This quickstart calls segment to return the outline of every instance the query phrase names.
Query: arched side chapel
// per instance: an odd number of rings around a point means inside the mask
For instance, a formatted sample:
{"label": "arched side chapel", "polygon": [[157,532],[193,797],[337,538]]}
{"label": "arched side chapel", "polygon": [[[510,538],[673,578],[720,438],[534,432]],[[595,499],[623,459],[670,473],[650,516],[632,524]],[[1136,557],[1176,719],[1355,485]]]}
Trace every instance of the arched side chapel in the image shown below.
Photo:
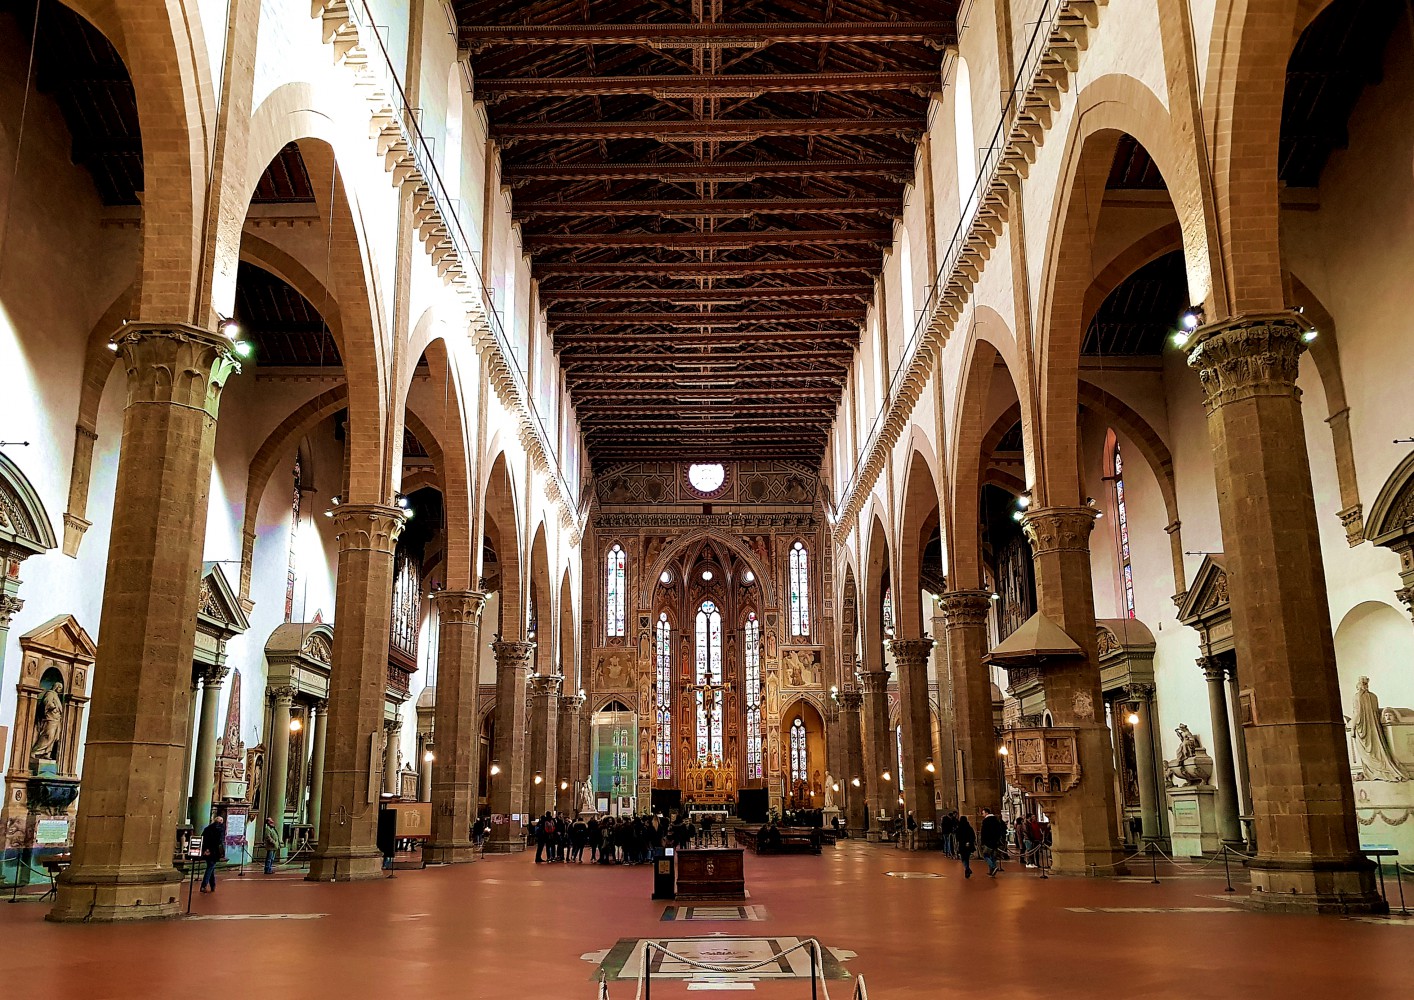
{"label": "arched side chapel", "polygon": [[[260,823],[276,820],[275,859],[331,883],[380,877],[379,810],[427,802],[426,859],[454,864],[482,857],[472,824],[488,821],[487,851],[519,852],[531,818],[549,811],[729,810],[754,819],[831,804],[849,833],[877,841],[912,813],[925,850],[948,811],[1043,817],[1060,872],[1116,871],[1149,843],[1175,855],[1250,854],[1251,903],[1276,910],[1380,910],[1368,848],[1387,842],[1414,853],[1410,758],[1411,459],[1400,395],[1414,356],[1390,331],[1405,312],[1409,152],[1381,139],[1381,123],[1410,110],[1411,38],[1359,1],[1222,3],[1209,23],[1182,4],[1048,3],[1037,22],[991,2],[898,44],[899,104],[863,115],[803,109],[758,66],[770,121],[743,162],[684,151],[707,141],[652,105],[671,89],[613,79],[602,88],[614,116],[588,123],[554,70],[485,29],[490,4],[324,2],[311,12],[236,2],[221,20],[204,4],[44,2],[2,17],[6,236],[0,243],[0,363],[24,401],[0,428],[0,668],[7,777],[77,790],[39,834],[38,809],[7,796],[6,850],[71,855],[49,915],[60,922],[175,916],[182,906],[173,850],[218,814],[244,824],[231,849],[261,861]],[[1384,73],[1306,101],[1289,81],[1365,65]],[[815,160],[794,145],[818,126],[833,145]],[[76,94],[101,86],[104,121]],[[1269,86],[1272,65],[1288,67],[1287,92]]]}

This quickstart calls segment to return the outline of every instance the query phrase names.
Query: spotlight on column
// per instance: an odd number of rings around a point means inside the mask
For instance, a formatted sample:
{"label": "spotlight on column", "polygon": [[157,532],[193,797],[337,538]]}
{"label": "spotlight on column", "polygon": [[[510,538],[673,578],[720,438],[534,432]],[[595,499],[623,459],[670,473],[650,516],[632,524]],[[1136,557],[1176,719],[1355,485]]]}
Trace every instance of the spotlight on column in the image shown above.
{"label": "spotlight on column", "polygon": [[303,724],[301,718],[297,716],[290,718],[289,727],[290,732],[295,733],[300,732]]}
{"label": "spotlight on column", "polygon": [[831,786],[832,791],[837,792],[840,790],[840,784],[837,782],[833,782]]}
{"label": "spotlight on column", "polygon": [[1018,507],[1024,509],[1029,507],[1031,500],[1030,491],[1028,490],[1022,492],[1017,498],[1016,503]]}
{"label": "spotlight on column", "polygon": [[861,781],[858,777],[854,777],[851,781],[852,786],[857,788],[861,786]]}
{"label": "spotlight on column", "polygon": [[1022,521],[1025,515],[1024,510],[1016,509],[1012,515],[1014,520],[1018,522]]}
{"label": "spotlight on column", "polygon": [[1303,342],[1308,343],[1312,342],[1317,339],[1318,333],[1317,329],[1311,328],[1302,333],[1302,338]]}
{"label": "spotlight on column", "polygon": [[401,509],[408,510],[410,506],[409,498],[399,493],[395,495],[396,500],[395,501],[397,506]]}
{"label": "spotlight on column", "polygon": [[534,776],[534,784],[539,785],[543,783],[543,775],[538,772]]}
{"label": "spotlight on column", "polygon": [[1009,753],[1009,749],[1004,745],[999,747],[997,752],[999,756],[1006,757]]}
{"label": "spotlight on column", "polygon": [[423,757],[423,761],[427,763],[432,763],[435,759],[435,755],[433,751],[429,750],[424,753]]}
{"label": "spotlight on column", "polygon": [[993,592],[990,596],[991,601],[996,602],[1001,601],[1001,596],[998,592]]}
{"label": "spotlight on column", "polygon": [[1191,305],[1181,314],[1180,323],[1183,330],[1192,331],[1203,323],[1205,316],[1202,305]]}
{"label": "spotlight on column", "polygon": [[559,786],[561,791],[567,790],[569,786],[568,782],[562,779]]}
{"label": "spotlight on column", "polygon": [[220,334],[230,340],[234,341],[239,337],[241,330],[239,323],[234,318],[223,318],[218,326]]}
{"label": "spotlight on column", "polygon": [[1132,726],[1137,726],[1140,721],[1138,714],[1134,712],[1128,713],[1127,720],[1128,724]]}
{"label": "spotlight on column", "polygon": [[499,775],[501,772],[501,766],[497,763],[494,762],[490,765],[489,772],[492,776]]}
{"label": "spotlight on column", "polygon": [[935,773],[936,769],[933,761],[930,758],[925,765],[925,771],[931,774]]}
{"label": "spotlight on column", "polygon": [[236,354],[242,358],[249,358],[253,352],[253,347],[249,342],[243,341],[235,341],[233,348]]}
{"label": "spotlight on column", "polygon": [[891,781],[892,777],[891,773],[888,769],[882,772],[882,777],[884,781]]}
{"label": "spotlight on column", "polygon": [[114,352],[118,352],[118,345],[114,342],[109,342],[106,346],[110,351]]}

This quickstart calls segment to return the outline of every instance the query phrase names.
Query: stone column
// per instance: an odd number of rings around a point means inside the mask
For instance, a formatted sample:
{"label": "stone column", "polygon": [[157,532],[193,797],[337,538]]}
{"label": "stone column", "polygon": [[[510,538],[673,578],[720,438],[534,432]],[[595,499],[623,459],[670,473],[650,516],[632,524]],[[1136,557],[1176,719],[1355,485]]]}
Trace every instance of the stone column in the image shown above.
{"label": "stone column", "polygon": [[864,782],[864,756],[862,735],[861,712],[863,697],[860,691],[852,687],[847,687],[838,692],[844,741],[844,772],[839,779],[844,803],[847,828],[852,837],[863,837],[866,831],[866,792]]}
{"label": "stone column", "polygon": [[[539,815],[555,809],[557,790],[557,762],[558,710],[563,682],[562,675],[535,674],[531,676],[531,715],[530,756],[531,776],[529,813]],[[540,777],[540,783],[533,782],[536,776]]]}
{"label": "stone column", "polygon": [[1057,871],[1074,873],[1121,874],[1122,846],[1118,835],[1113,748],[1104,716],[1097,652],[1089,542],[1096,512],[1088,507],[1031,507],[1021,523],[1032,549],[1039,609],[1060,626],[1079,647],[1084,655],[1046,662],[1041,671],[1047,706],[1057,727],[1076,728],[1081,783],[1046,806],[1052,816],[1054,866]]}
{"label": "stone column", "polygon": [[1237,787],[1232,738],[1224,682],[1227,671],[1216,657],[1200,657],[1197,661],[1204,674],[1207,683],[1213,739],[1212,753],[1214,762],[1218,835],[1229,846],[1239,850],[1244,844],[1240,826]]}
{"label": "stone column", "polygon": [[[525,812],[523,775],[525,762],[526,704],[525,691],[534,642],[506,641],[498,639],[491,645],[496,661],[496,695],[492,767],[499,767],[500,772],[489,777],[488,802],[490,813],[508,816]],[[508,823],[493,827],[486,849],[494,852],[522,851],[524,843],[519,829]]]}
{"label": "stone column", "polygon": [[384,722],[386,737],[383,761],[383,792],[387,795],[397,796],[400,792],[399,783],[399,758],[401,731],[401,718],[396,718]]}
{"label": "stone column", "polygon": [[455,863],[475,860],[476,855],[469,831],[475,818],[478,793],[480,734],[478,730],[479,711],[478,654],[480,643],[480,617],[487,595],[478,591],[440,591],[431,597],[438,608],[439,644],[434,730],[438,756],[431,781],[432,835],[426,851],[428,862]]}
{"label": "stone column", "polygon": [[328,715],[318,847],[312,856],[308,879],[318,881],[348,881],[382,877],[382,859],[376,843],[378,807],[376,738],[382,733],[386,692],[395,545],[406,517],[398,507],[368,504],[341,504],[333,512],[339,550]]}
{"label": "stone column", "polygon": [[1150,718],[1154,686],[1147,684],[1130,684],[1124,688],[1138,722],[1132,727],[1135,741],[1137,775],[1141,817],[1141,844],[1149,844],[1160,837],[1159,815],[1158,811],[1156,762]]}
{"label": "stone column", "polygon": [[[897,775],[894,760],[896,753],[889,722],[887,695],[888,670],[859,672],[862,694],[863,759],[867,812],[871,839],[878,839],[881,834],[878,812],[881,808],[891,817],[897,808]],[[889,780],[882,777],[885,772],[890,774]]]}
{"label": "stone column", "polygon": [[958,778],[956,769],[957,741],[952,705],[952,680],[949,660],[946,619],[939,604],[938,613],[932,617],[932,634],[936,640],[931,655],[937,680],[939,723],[935,749],[936,772],[933,776],[939,801],[935,811],[940,815],[958,807]]}
{"label": "stone column", "polygon": [[[581,714],[585,699],[578,695],[567,695],[560,698],[558,707],[556,745],[557,749],[555,809],[571,816],[579,810],[580,804],[577,800],[577,791],[580,784],[589,774],[581,772],[579,753]],[[560,784],[567,784],[567,788],[561,788]]]}
{"label": "stone column", "polygon": [[194,829],[201,830],[210,822],[211,816],[215,775],[217,717],[221,691],[228,670],[225,666],[217,667],[211,666],[203,669],[201,704],[195,746],[193,791],[189,815]]}
{"label": "stone column", "polygon": [[284,837],[284,817],[286,810],[291,708],[294,691],[290,686],[280,686],[269,691],[273,702],[270,731],[266,735],[269,766],[267,770],[268,788],[266,797],[267,815],[274,818],[283,845]]}
{"label": "stone column", "polygon": [[980,590],[960,590],[942,593],[941,601],[948,647],[947,655],[956,758],[954,767],[957,777],[959,814],[969,816],[975,828],[982,808],[999,809],[1001,796],[996,757],[998,745],[993,714],[991,674],[983,660],[988,648],[987,625],[992,604],[990,592]]}
{"label": "stone column", "polygon": [[1245,730],[1240,717],[1241,696],[1236,664],[1230,655],[1222,658],[1226,674],[1227,696],[1235,724],[1233,736],[1234,765],[1237,779],[1238,813],[1240,826],[1243,816],[1252,816],[1252,804],[1249,766],[1246,743]]}
{"label": "stone column", "polygon": [[324,771],[324,761],[327,744],[327,703],[321,700],[313,703],[310,709],[311,720],[314,728],[311,756],[311,766],[310,821],[313,827],[313,835],[316,843],[319,839],[322,806]]}
{"label": "stone column", "polygon": [[[931,714],[929,710],[927,675],[928,658],[934,643],[931,637],[916,639],[893,639],[888,642],[900,680],[901,718],[903,733],[904,774],[899,776],[901,790],[907,809],[913,812],[919,827],[915,841],[920,850],[936,843],[935,828],[924,829],[924,823],[934,824],[936,817],[934,793],[936,766],[933,760]],[[934,763],[934,772],[926,770],[929,763]]]}
{"label": "stone column", "polygon": [[1329,607],[1297,379],[1307,326],[1292,313],[1250,314],[1198,328],[1187,359],[1201,379],[1215,464],[1220,520],[1227,563],[1236,652],[1250,696],[1250,722],[1244,719],[1258,856],[1250,865],[1254,903],[1280,909],[1370,911],[1386,908],[1374,886],[1373,865],[1360,851],[1351,772],[1338,687]]}
{"label": "stone column", "polygon": [[181,909],[182,876],[171,864],[189,744],[188,709],[202,553],[219,398],[224,383],[238,368],[228,339],[186,324],[135,323],[124,326],[115,339],[128,387],[114,502],[84,767],[70,869],[61,877],[50,919],[60,921],[109,921],[175,916]]}
{"label": "stone column", "polygon": [[435,761],[434,743],[430,737],[422,742],[422,753],[419,760],[419,784],[418,801],[427,803],[431,802],[431,786],[433,775],[433,765]]}
{"label": "stone column", "polygon": [[[182,822],[191,823],[193,792],[192,786],[193,776],[193,762],[194,748],[189,745],[185,760],[182,782],[183,796],[178,814]],[[191,679],[188,703],[188,716],[185,730],[189,739],[197,726],[202,695],[202,683],[201,672],[194,664]]]}

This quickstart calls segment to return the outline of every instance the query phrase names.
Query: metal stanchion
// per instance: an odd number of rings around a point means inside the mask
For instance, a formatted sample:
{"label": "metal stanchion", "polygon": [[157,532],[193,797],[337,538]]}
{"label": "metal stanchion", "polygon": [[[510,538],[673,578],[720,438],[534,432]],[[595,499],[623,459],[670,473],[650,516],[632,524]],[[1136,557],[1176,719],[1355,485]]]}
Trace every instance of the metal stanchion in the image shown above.
{"label": "metal stanchion", "polygon": [[1231,893],[1235,891],[1231,881],[1231,877],[1229,859],[1229,850],[1227,844],[1221,844],[1221,852],[1224,865],[1226,884],[1225,892]]}
{"label": "metal stanchion", "polygon": [[818,985],[817,966],[817,957],[816,950],[813,946],[809,951],[810,960],[811,982],[811,1000],[818,1000],[818,996],[817,989]]}
{"label": "metal stanchion", "polygon": [[1156,847],[1152,841],[1146,846],[1151,859],[1151,874],[1152,884],[1160,884],[1157,874],[1157,852]]}

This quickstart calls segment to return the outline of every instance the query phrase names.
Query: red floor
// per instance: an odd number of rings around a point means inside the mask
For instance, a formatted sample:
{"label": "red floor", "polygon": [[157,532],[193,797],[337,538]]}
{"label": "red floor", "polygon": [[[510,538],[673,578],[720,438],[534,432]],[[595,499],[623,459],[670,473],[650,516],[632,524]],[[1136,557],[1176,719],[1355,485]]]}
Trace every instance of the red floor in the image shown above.
{"label": "red floor", "polygon": [[[0,996],[59,998],[169,998],[238,995],[242,1000],[348,998],[459,1000],[595,997],[594,966],[580,956],[610,948],[621,938],[722,934],[817,936],[824,946],[857,952],[844,968],[865,975],[872,1000],[957,996],[1068,998],[1378,997],[1406,995],[1414,975],[1414,919],[1379,922],[1232,912],[1179,912],[1171,908],[1228,906],[1221,879],[1166,877],[1162,883],[1039,877],[1012,867],[994,882],[982,874],[964,882],[959,868],[939,855],[906,854],[889,847],[844,843],[818,857],[747,858],[749,902],[766,907],[766,921],[729,923],[661,922],[664,904],[650,901],[651,869],[533,864],[530,854],[489,859],[474,865],[400,872],[395,880],[343,885],[310,884],[292,875],[225,877],[216,896],[195,896],[194,912],[206,915],[324,914],[316,919],[233,919],[90,927],[46,924],[42,903],[0,904]],[[808,998],[808,982],[756,984],[756,996]],[[654,981],[654,997],[687,997],[686,985]],[[886,878],[890,871],[939,871],[941,879]],[[634,983],[610,982],[613,1000],[634,997]],[[852,981],[829,983],[833,1000],[849,1000]],[[1095,912],[1098,907],[1160,908],[1160,912]]]}

